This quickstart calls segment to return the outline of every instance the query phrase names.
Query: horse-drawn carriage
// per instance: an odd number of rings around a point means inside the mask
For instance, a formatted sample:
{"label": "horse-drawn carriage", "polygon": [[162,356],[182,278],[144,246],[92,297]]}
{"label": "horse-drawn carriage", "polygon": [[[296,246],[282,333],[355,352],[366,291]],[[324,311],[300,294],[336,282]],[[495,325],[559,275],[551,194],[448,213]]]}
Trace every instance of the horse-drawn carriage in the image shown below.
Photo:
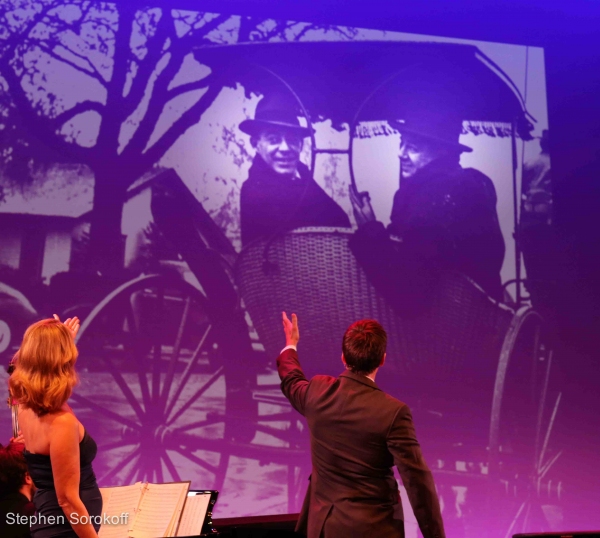
{"label": "horse-drawn carriage", "polygon": [[[279,313],[294,310],[302,321],[302,361],[309,372],[332,370],[324,364],[340,355],[338,341],[350,320],[369,317],[379,319],[389,332],[389,346],[383,386],[411,404],[428,459],[446,505],[445,512],[488,510],[487,501],[497,503],[499,489],[504,500],[492,512],[506,529],[522,527],[558,454],[550,452],[549,441],[559,400],[550,406],[552,353],[544,346],[543,320],[523,297],[517,240],[515,296],[509,305],[495,302],[463,274],[445,273],[428,311],[412,316],[399,315],[369,280],[347,247],[351,231],[338,229],[300,229],[253,242],[238,253],[172,170],[158,175],[152,182],[152,213],[157,227],[180,255],[181,262],[165,262],[155,274],[143,274],[112,291],[85,315],[77,341],[82,358],[81,385],[71,401],[100,441],[97,472],[101,485],[187,478],[194,467],[198,486],[235,489],[234,459],[242,458],[285,467],[289,511],[299,509],[311,463],[304,423],[281,396],[272,364],[281,347]],[[530,127],[523,101],[509,78],[475,47],[429,43],[381,42],[314,43],[306,42],[200,47],[194,52],[198,61],[208,66],[224,87],[241,84],[248,93],[291,92],[309,124],[326,119],[349,132],[346,148],[318,148],[311,139],[311,168],[320,154],[348,155],[351,183],[357,183],[353,169],[355,134],[362,122],[399,118],[424,93],[442,90],[465,120],[475,120],[504,128],[512,140],[514,160],[516,137],[528,138]],[[468,535],[485,532],[470,525],[480,516],[467,513],[461,523]],[[512,176],[515,208],[518,199],[516,170]],[[458,501],[466,493],[475,500]]]}

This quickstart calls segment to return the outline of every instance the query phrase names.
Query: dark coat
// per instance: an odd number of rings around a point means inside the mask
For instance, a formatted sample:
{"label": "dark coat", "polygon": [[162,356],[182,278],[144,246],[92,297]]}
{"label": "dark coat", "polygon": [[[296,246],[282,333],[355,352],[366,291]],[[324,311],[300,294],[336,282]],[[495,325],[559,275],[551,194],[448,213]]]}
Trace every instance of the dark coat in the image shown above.
{"label": "dark coat", "polygon": [[309,381],[305,378],[295,350],[287,349],[278,357],[277,362],[282,391],[296,410],[306,417],[311,439],[312,474],[297,529],[312,538],[360,538],[364,537],[391,538],[404,537],[403,513],[397,484],[391,466],[397,466],[424,538],[445,537],[438,499],[431,473],[422,455],[408,406],[383,392],[367,377],[346,371],[337,378],[326,376],[316,376]]}
{"label": "dark coat", "polygon": [[[422,168],[412,177],[404,180],[395,195],[390,224],[386,231],[380,222],[368,223],[357,230],[350,242],[350,248],[375,284],[380,286],[385,293],[396,294],[395,288],[405,286],[413,290],[423,285],[425,289],[433,289],[431,284],[439,271],[450,270],[466,274],[494,298],[501,301],[502,291],[500,274],[505,252],[505,246],[496,211],[497,198],[492,181],[476,169],[463,169],[455,159],[439,159]],[[391,240],[390,235],[400,238],[400,242]],[[398,297],[399,305],[404,301]]]}
{"label": "dark coat", "polygon": [[242,243],[244,246],[257,239],[271,236],[298,228],[311,226],[324,227],[350,227],[350,221],[344,210],[317,184],[304,164],[299,163],[298,169],[300,177],[292,179],[276,173],[257,154],[249,171],[249,177],[242,185],[240,202]]}

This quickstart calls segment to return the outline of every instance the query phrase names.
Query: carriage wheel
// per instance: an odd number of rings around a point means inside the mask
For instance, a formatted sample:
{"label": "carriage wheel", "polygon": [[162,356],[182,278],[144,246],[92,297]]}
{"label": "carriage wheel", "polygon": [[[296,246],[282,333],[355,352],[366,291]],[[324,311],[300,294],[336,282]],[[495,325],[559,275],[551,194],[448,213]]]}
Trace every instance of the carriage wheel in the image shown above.
{"label": "carriage wheel", "polygon": [[[306,488],[308,449],[298,445],[299,418],[282,396],[278,385],[250,383],[244,386],[236,376],[236,370],[221,359],[222,344],[205,311],[206,297],[194,287],[184,281],[159,275],[140,277],[121,286],[95,307],[83,323],[78,336],[81,385],[72,399],[78,414],[96,439],[101,440],[95,466],[100,486],[130,484],[136,480],[159,481],[190,479],[200,488],[222,489],[231,456],[256,460],[261,464],[277,464],[288,468],[288,481],[292,475],[296,480],[288,484],[288,509],[297,510]],[[245,408],[240,411],[240,397]]]}
{"label": "carriage wheel", "polygon": [[180,471],[185,468],[187,480],[191,462],[197,470],[193,480],[204,487],[221,488],[225,478],[230,454],[225,425],[226,380],[219,356],[220,347],[206,312],[206,299],[202,293],[184,281],[157,275],[142,276],[119,287],[95,307],[83,323],[78,336],[80,355],[79,366],[81,385],[72,399],[75,407],[92,434],[101,441],[96,466],[100,485],[129,484],[137,480],[160,481],[181,480]]}
{"label": "carriage wheel", "polygon": [[489,444],[490,458],[489,470],[490,478],[512,501],[512,517],[503,523],[507,537],[516,531],[525,532],[531,526],[539,530],[544,523],[540,505],[551,504],[560,498],[562,483],[550,473],[563,452],[552,449],[552,436],[561,399],[552,362],[552,352],[544,347],[543,321],[539,314],[529,307],[524,307],[515,315],[503,344],[496,377],[492,407]]}

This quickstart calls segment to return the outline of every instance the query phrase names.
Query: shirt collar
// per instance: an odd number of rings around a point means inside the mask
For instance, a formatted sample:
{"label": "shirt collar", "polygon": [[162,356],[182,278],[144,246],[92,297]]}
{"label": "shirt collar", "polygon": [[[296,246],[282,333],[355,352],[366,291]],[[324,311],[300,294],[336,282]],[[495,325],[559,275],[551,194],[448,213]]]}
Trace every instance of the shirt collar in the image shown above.
{"label": "shirt collar", "polygon": [[378,390],[381,390],[374,381],[367,377],[363,375],[355,373],[349,370],[345,370],[339,377],[345,377],[353,380]]}

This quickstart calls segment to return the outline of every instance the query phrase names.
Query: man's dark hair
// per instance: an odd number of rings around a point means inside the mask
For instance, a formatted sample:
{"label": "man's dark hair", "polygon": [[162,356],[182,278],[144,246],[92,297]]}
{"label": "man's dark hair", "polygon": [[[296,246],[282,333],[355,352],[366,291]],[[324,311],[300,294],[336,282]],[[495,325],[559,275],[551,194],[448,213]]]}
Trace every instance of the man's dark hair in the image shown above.
{"label": "man's dark hair", "polygon": [[387,338],[386,332],[380,323],[374,320],[365,319],[355,322],[347,329],[343,337],[342,348],[343,353],[346,364],[352,372],[360,374],[368,374],[374,371],[381,363],[386,352]]}
{"label": "man's dark hair", "polygon": [[6,446],[0,445],[0,498],[18,492],[25,483],[26,477],[28,470],[26,462],[23,453],[24,445],[17,443],[10,443]]}

